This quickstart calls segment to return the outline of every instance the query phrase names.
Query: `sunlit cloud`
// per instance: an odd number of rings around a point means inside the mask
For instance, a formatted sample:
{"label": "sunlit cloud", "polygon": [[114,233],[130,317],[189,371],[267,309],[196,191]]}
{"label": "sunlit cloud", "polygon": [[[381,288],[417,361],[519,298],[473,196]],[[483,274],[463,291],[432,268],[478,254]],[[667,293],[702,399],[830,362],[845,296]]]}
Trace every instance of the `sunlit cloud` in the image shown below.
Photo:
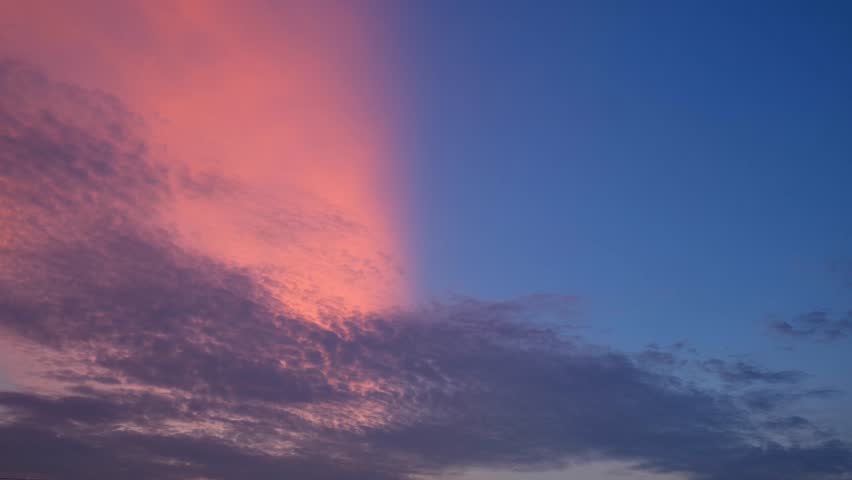
{"label": "sunlit cloud", "polygon": [[174,240],[209,257],[253,270],[267,281],[289,307],[315,315],[332,312],[381,309],[404,303],[408,296],[407,279],[402,273],[406,259],[400,233],[399,202],[395,186],[404,181],[394,159],[394,140],[389,121],[394,100],[374,87],[381,64],[374,51],[376,30],[361,7],[306,2],[262,5],[188,1],[123,3],[97,2],[50,4],[16,3],[2,21],[5,53],[33,62],[60,79],[118,97],[140,120],[146,153],[167,167],[172,194],[158,205],[156,215],[164,228],[174,229]]}
{"label": "sunlit cloud", "polygon": [[422,306],[410,305],[398,183],[404,183],[389,122],[393,108],[376,90],[381,69],[373,46],[377,28],[365,13],[344,3],[256,6],[233,3],[181,3],[17,5],[1,22],[6,58],[0,62],[0,448],[0,471],[67,479],[283,478],[401,480],[472,472],[553,470],[593,460],[651,476],[754,480],[840,478],[852,468],[851,447],[796,410],[797,405],[841,393],[811,386],[799,370],[770,370],[745,361],[712,358],[697,362],[699,373],[719,378],[721,388],[698,380],[682,345],[633,353],[598,345],[573,331],[575,297],[541,294],[496,302],[465,298]]}

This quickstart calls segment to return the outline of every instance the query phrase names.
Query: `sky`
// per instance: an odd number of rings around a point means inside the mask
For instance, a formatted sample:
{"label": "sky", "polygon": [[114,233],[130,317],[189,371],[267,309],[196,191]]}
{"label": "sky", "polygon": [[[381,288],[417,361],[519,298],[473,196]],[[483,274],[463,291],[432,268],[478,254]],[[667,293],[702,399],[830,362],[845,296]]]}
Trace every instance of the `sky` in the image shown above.
{"label": "sky", "polygon": [[311,1],[77,1],[11,1],[0,6],[0,452],[0,476],[57,480],[141,479],[528,480],[852,480],[852,347],[852,189],[852,62],[852,7],[842,2]]}

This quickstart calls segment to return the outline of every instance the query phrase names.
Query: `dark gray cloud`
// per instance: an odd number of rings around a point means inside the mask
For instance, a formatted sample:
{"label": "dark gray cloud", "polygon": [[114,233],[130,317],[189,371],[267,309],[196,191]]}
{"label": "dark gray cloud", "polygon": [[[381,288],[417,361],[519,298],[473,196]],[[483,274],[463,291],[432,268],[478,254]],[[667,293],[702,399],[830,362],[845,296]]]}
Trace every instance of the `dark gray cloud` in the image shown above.
{"label": "dark gray cloud", "polygon": [[677,367],[685,367],[689,362],[688,356],[697,353],[695,349],[688,346],[685,341],[680,341],[667,346],[661,346],[655,343],[647,345],[645,349],[637,354],[635,357],[638,362],[644,366],[651,368],[660,367],[669,369]]}
{"label": "dark gray cloud", "polygon": [[[66,479],[231,478],[397,479],[467,467],[553,468],[567,462],[599,457],[637,462],[643,470],[687,473],[706,480],[820,479],[852,470],[852,450],[839,440],[793,442],[807,418],[788,413],[800,399],[829,395],[818,391],[784,392],[771,387],[799,381],[796,373],[767,371],[742,363],[710,363],[710,369],[733,382],[767,385],[764,389],[737,394],[704,388],[680,374],[674,353],[651,348],[644,359],[591,344],[536,319],[544,310],[570,314],[571,299],[542,296],[496,303],[466,299],[378,316],[331,319],[324,326],[289,311],[255,274],[179,248],[167,232],[146,224],[146,217],[169,192],[167,176],[144,147],[144,126],[118,102],[103,95],[53,83],[29,68],[6,62],[0,67],[2,163],[0,181],[4,187],[4,218],[21,230],[4,239],[0,251],[0,327],[7,337],[30,346],[34,368],[19,391],[0,393],[0,471]],[[648,362],[672,367],[663,374]]]}
{"label": "dark gray cloud", "polygon": [[814,311],[799,316],[789,321],[776,321],[771,324],[771,330],[777,334],[793,338],[811,339],[828,342],[844,339],[852,337],[852,314],[848,313],[837,318],[833,318],[827,311]]}
{"label": "dark gray cloud", "polygon": [[0,446],[4,453],[0,466],[4,474],[32,478],[59,479],[108,479],[119,478],[131,480],[205,478],[261,478],[310,478],[320,480],[388,480],[400,478],[397,474],[342,461],[335,461],[327,456],[315,457],[306,455],[290,458],[278,458],[266,455],[258,455],[209,439],[174,436],[142,435],[129,432],[108,435],[57,434],[55,430],[41,426],[14,425],[5,427],[0,432]]}
{"label": "dark gray cloud", "polygon": [[811,399],[815,399],[819,400],[837,397],[844,394],[841,390],[830,388],[822,388],[798,390],[786,389],[782,390],[763,388],[757,388],[743,393],[741,399],[750,410],[763,413],[770,413],[791,405],[794,405],[801,401]]}
{"label": "dark gray cloud", "polygon": [[717,375],[720,379],[729,384],[736,385],[750,385],[758,383],[779,384],[794,384],[802,382],[807,376],[804,372],[795,370],[782,370],[776,371],[766,369],[749,362],[741,360],[731,361],[727,361],[717,358],[713,358],[702,362],[702,367],[706,370]]}

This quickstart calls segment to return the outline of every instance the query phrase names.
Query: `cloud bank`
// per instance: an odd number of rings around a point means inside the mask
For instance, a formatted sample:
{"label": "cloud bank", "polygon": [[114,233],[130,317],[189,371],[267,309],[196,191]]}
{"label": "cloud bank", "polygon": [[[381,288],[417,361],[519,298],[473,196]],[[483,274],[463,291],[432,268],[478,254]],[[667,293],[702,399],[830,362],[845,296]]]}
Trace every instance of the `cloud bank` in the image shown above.
{"label": "cloud bank", "polygon": [[496,303],[467,299],[415,309],[327,317],[323,323],[292,309],[260,271],[217,259],[176,240],[177,232],[155,214],[188,182],[200,195],[230,191],[218,179],[190,177],[159,159],[148,141],[146,123],[115,97],[54,81],[23,63],[4,61],[0,68],[0,194],[3,230],[0,242],[0,338],[4,349],[3,374],[15,385],[0,394],[0,471],[54,478],[222,478],[402,479],[467,468],[545,469],[592,459],[625,460],[651,472],[682,472],[695,478],[752,480],[846,478],[852,469],[852,449],[792,412],[800,398],[819,395],[805,390],[795,395],[773,388],[802,381],[798,372],[770,372],[742,363],[709,362],[706,366],[726,381],[755,387],[739,394],[703,387],[675,369],[663,373],[637,356],[594,345],[533,321],[540,309],[563,307],[570,299],[538,296]]}

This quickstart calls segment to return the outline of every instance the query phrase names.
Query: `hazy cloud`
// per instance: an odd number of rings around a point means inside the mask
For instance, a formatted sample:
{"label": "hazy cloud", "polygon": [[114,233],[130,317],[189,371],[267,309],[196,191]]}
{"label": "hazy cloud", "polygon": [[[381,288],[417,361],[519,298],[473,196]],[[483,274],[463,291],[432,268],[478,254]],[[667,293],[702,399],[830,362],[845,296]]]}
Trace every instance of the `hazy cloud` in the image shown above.
{"label": "hazy cloud", "polygon": [[822,311],[814,311],[799,316],[789,321],[776,321],[771,324],[771,328],[775,333],[792,338],[805,338],[828,342],[849,338],[852,334],[852,316],[848,313],[838,318],[832,318],[828,312]]}
{"label": "hazy cloud", "polygon": [[729,362],[717,358],[713,358],[702,362],[702,367],[709,372],[716,374],[723,381],[729,384],[736,385],[749,385],[757,383],[778,384],[794,384],[799,383],[804,380],[807,376],[804,372],[795,370],[783,370],[777,371],[769,370],[743,360],[738,360]]}

